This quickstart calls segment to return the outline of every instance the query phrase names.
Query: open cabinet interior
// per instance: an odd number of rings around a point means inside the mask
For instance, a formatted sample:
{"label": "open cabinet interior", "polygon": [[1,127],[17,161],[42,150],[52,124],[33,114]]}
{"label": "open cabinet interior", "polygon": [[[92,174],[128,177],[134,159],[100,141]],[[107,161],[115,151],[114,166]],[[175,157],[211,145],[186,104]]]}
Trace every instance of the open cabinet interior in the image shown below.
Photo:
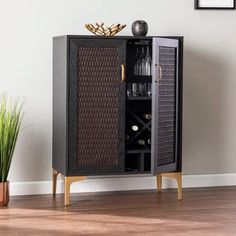
{"label": "open cabinet interior", "polygon": [[131,39],[127,41],[127,56],[126,60],[127,64],[126,75],[126,99],[125,144],[125,173],[151,173],[151,131],[152,109],[152,77],[151,73],[152,61],[152,40],[145,40]]}

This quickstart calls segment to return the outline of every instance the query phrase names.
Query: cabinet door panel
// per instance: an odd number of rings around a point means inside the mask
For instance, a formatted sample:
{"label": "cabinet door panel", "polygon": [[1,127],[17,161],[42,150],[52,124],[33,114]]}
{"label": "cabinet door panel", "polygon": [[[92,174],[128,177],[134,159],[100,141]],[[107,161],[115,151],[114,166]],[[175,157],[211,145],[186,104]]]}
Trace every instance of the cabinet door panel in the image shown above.
{"label": "cabinet door panel", "polygon": [[125,106],[125,82],[121,82],[122,70],[121,64],[125,65],[126,42],[124,40],[108,39],[71,39],[70,44],[70,64],[69,87],[69,138],[68,142],[69,151],[69,173],[77,175],[80,174],[86,175],[111,173],[118,173],[123,171],[124,167],[124,152]]}
{"label": "cabinet door panel", "polygon": [[181,110],[179,98],[179,91],[180,93],[179,84],[179,42],[177,39],[155,38],[153,40],[153,97],[152,110],[153,114],[152,133],[152,151],[154,163],[154,169],[155,173],[170,172],[179,170],[180,166],[181,153],[179,148],[181,144],[180,139],[181,127],[179,119]]}

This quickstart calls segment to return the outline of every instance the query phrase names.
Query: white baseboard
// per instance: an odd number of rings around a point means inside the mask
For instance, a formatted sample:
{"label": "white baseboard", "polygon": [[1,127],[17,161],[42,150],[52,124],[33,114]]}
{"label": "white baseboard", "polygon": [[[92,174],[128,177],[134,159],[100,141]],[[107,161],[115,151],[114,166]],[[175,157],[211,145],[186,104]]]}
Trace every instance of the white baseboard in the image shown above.
{"label": "white baseboard", "polygon": [[[120,178],[93,178],[83,181],[72,184],[71,189],[71,193],[86,192],[93,192],[114,191],[133,190],[137,190],[156,189],[156,182],[155,177],[136,177],[124,178],[118,177]],[[200,187],[223,186],[229,186],[236,185],[236,173],[232,173],[228,174],[219,174],[197,175],[183,175],[183,188],[192,187]],[[50,194],[52,190],[51,189],[52,181],[35,181],[31,182],[10,182],[10,195],[23,195],[46,194]],[[175,188],[176,184],[174,180],[166,178],[163,178],[163,188]],[[62,194],[63,190],[63,182],[59,179],[57,187],[57,192]]]}

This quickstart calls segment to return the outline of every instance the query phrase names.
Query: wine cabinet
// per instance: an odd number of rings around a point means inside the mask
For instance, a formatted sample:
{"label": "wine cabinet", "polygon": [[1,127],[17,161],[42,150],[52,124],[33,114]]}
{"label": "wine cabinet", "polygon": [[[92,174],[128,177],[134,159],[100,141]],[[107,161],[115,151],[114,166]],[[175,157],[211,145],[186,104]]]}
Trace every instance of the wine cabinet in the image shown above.
{"label": "wine cabinet", "polygon": [[56,180],[59,173],[63,176],[65,184],[65,205],[69,205],[69,195],[71,183],[86,179],[87,176],[131,176],[129,177],[155,175],[157,179],[158,189],[161,190],[161,180],[163,176],[176,178],[178,185],[178,198],[182,200],[181,183],[182,153],[182,78],[183,56],[183,37],[136,37],[126,36],[104,37],[68,35],[53,38],[53,185],[53,192],[55,197],[56,189]]}

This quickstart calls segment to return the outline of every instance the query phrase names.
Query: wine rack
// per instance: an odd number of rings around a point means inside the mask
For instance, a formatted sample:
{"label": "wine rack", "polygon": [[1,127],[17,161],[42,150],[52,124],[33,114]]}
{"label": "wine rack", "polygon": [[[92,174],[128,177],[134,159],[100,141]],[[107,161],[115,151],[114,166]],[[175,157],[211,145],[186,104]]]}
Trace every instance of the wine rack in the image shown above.
{"label": "wine rack", "polygon": [[[146,163],[150,163],[151,157],[151,119],[145,119],[143,114],[149,114],[151,117],[151,100],[147,101],[135,100],[133,101],[127,101],[126,112],[126,133],[129,137],[125,144],[126,151],[125,160],[133,160],[134,166],[134,172],[140,172],[150,171],[151,166]],[[138,127],[138,131],[132,131],[132,124]],[[125,166],[130,165],[130,161],[126,161]],[[138,171],[136,166],[138,162]],[[129,168],[128,170],[133,169]],[[127,167],[126,170],[127,172]]]}

